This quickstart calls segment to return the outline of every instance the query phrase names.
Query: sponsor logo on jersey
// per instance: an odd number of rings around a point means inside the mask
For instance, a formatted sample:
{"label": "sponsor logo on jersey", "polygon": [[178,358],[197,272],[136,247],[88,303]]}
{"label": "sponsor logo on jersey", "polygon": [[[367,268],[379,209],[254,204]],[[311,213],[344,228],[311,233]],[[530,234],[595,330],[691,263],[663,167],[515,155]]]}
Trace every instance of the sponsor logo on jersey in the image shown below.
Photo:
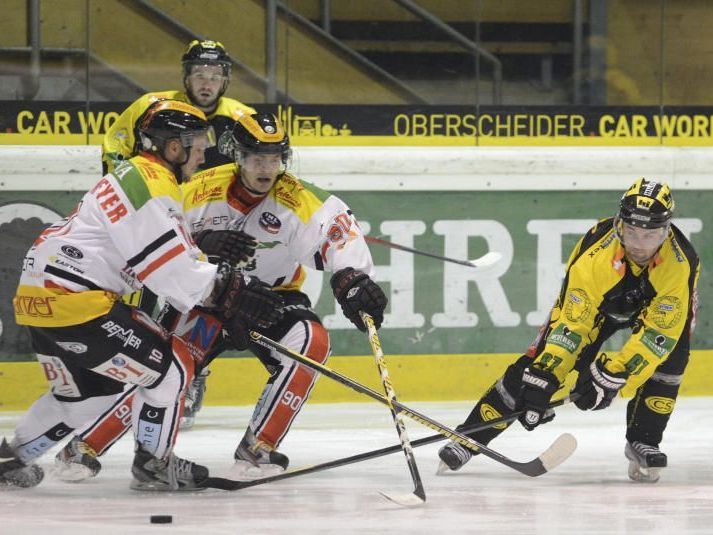
{"label": "sponsor logo on jersey", "polygon": [[293,210],[299,208],[300,204],[299,200],[297,199],[289,193],[281,189],[275,190],[275,195],[278,199]]}
{"label": "sponsor logo on jersey", "polygon": [[609,247],[609,245],[613,242],[616,237],[616,233],[613,232],[595,248],[589,252],[589,257],[593,257],[600,251],[605,249]]}
{"label": "sponsor logo on jersey", "polygon": [[18,294],[13,300],[15,314],[19,316],[25,315],[32,317],[52,317],[54,314],[52,308],[53,301],[56,301],[56,297],[23,296]]}
{"label": "sponsor logo on jersey", "polygon": [[191,201],[192,204],[199,204],[208,200],[217,200],[223,198],[223,188],[220,186],[207,187],[204,185],[199,189],[195,190],[192,196]]}
{"label": "sponsor logo on jersey", "polygon": [[260,227],[269,233],[274,234],[278,233],[282,225],[282,223],[278,217],[273,214],[269,212],[263,212],[260,217],[259,222]]}
{"label": "sponsor logo on jersey", "polygon": [[673,251],[675,256],[678,263],[684,263],[685,261],[684,257],[678,245],[677,240],[676,240],[672,238],[670,242]]}
{"label": "sponsor logo on jersey", "polygon": [[81,269],[73,264],[55,256],[49,256],[48,261],[54,264],[67,268],[72,271],[79,274],[83,274],[84,270]]}
{"label": "sponsor logo on jersey", "polygon": [[[501,418],[502,414],[498,412],[495,408],[485,402],[480,408],[480,414],[481,418],[485,421],[490,421]],[[507,423],[499,423],[501,424],[494,425],[493,428],[498,429],[504,429],[507,427]]]}
{"label": "sponsor logo on jersey", "polygon": [[115,191],[112,185],[107,178],[102,178],[90,192],[97,198],[98,203],[111,223],[116,223],[129,213],[128,211]]}
{"label": "sponsor logo on jersey", "polygon": [[126,329],[112,321],[107,321],[100,326],[108,333],[108,338],[113,338],[115,337],[122,341],[124,347],[130,347],[135,349],[139,348],[142,342],[141,338],[140,338],[134,334],[134,330],[130,328]]}
{"label": "sponsor logo on jersey", "polygon": [[57,345],[66,351],[71,352],[78,354],[84,353],[89,349],[85,344],[78,342],[55,342]]}
{"label": "sponsor logo on jersey", "polygon": [[668,337],[652,329],[644,329],[644,333],[641,337],[641,342],[658,357],[661,358],[668,354],[674,347],[676,343],[676,340]]}
{"label": "sponsor logo on jersey", "polygon": [[559,324],[548,337],[547,341],[564,349],[570,353],[575,353],[581,342],[581,336],[573,332],[565,324]]}
{"label": "sponsor logo on jersey", "polygon": [[651,315],[653,321],[660,329],[670,329],[679,323],[683,314],[683,309],[681,301],[678,297],[672,296],[662,296],[654,299],[651,309],[653,311]]}
{"label": "sponsor logo on jersey", "polygon": [[645,405],[651,410],[656,413],[664,415],[672,413],[675,405],[675,400],[671,398],[656,396],[650,396],[645,398]]}
{"label": "sponsor logo on jersey", "polygon": [[83,255],[82,251],[77,248],[70,245],[62,245],[61,250],[64,254],[73,259],[82,259],[84,255]]}
{"label": "sponsor logo on jersey", "polygon": [[585,290],[579,288],[575,288],[570,290],[566,299],[564,310],[567,319],[572,322],[586,321],[588,319],[591,309],[591,302]]}
{"label": "sponsor logo on jersey", "polygon": [[125,354],[119,353],[110,359],[90,369],[97,373],[125,383],[135,384],[141,386],[150,386],[161,377],[160,373],[131,358]]}

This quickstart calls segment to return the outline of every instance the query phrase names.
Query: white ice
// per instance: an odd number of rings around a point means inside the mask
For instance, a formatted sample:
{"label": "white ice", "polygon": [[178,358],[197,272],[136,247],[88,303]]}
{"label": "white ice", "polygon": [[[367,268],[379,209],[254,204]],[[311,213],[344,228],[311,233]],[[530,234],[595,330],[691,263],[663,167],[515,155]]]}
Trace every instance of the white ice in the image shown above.
{"label": "white ice", "polygon": [[[580,444],[572,457],[552,472],[536,478],[527,477],[480,455],[459,472],[436,477],[438,442],[415,450],[428,501],[417,508],[404,508],[385,500],[378,492],[409,494],[414,488],[401,452],[373,460],[233,492],[213,490],[188,494],[142,493],[128,489],[133,445],[127,436],[102,458],[104,468],[96,480],[70,485],[48,476],[37,489],[0,490],[0,534],[49,534],[184,533],[217,534],[385,533],[392,534],[438,533],[599,534],[630,533],[652,534],[713,533],[713,470],[711,466],[713,435],[713,398],[680,398],[661,447],[670,461],[656,485],[630,482],[624,455],[625,402],[621,400],[606,411],[584,414],[571,405],[560,408],[556,420],[529,434],[517,424],[490,446],[518,462],[536,458],[560,433],[571,432]],[[374,403],[357,404],[307,405],[280,449],[290,456],[292,467],[302,467],[398,443],[389,410]],[[250,415],[250,407],[206,408],[200,414],[194,429],[180,434],[176,451],[181,456],[207,464],[214,475],[227,475],[233,451]],[[446,425],[456,426],[470,410],[470,402],[406,403]],[[0,413],[0,434],[10,436],[19,413]],[[408,421],[411,440],[433,433],[419,424]],[[148,517],[155,514],[172,514],[172,525],[151,525]],[[40,461],[49,473],[54,450]]]}

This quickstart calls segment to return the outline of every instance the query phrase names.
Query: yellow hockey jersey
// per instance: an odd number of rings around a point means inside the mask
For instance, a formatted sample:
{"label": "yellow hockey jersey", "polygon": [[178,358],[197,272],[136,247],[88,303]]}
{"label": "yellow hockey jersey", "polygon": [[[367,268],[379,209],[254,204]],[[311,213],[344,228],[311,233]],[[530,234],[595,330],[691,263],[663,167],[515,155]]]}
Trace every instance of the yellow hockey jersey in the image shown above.
{"label": "yellow hockey jersey", "polygon": [[[102,159],[106,171],[111,171],[118,161],[125,160],[138,153],[137,145],[137,129],[139,121],[149,106],[158,99],[173,99],[192,104],[184,91],[165,91],[148,93],[140,97],[124,110],[105,135],[102,147]],[[255,114],[254,109],[236,100],[226,97],[220,97],[215,111],[206,117],[215,130],[217,142],[216,146],[205,150],[205,161],[200,168],[205,169],[233,162],[230,157],[223,155],[220,151],[220,147],[225,145],[236,117],[242,113]]]}
{"label": "yellow hockey jersey", "polygon": [[[578,355],[589,345],[597,340],[605,321],[632,326],[632,333],[617,355],[613,353],[605,366],[612,372],[628,371],[630,375],[627,386],[637,388],[649,378],[675,347],[685,328],[693,329],[696,304],[696,286],[700,268],[698,256],[692,246],[679,229],[672,225],[666,240],[647,266],[641,267],[626,259],[623,246],[614,228],[612,217],[598,223],[581,238],[571,254],[560,293],[542,335],[546,337],[544,346],[536,356],[536,361],[554,373],[562,383],[573,367]],[[542,345],[539,338],[530,350]]]}

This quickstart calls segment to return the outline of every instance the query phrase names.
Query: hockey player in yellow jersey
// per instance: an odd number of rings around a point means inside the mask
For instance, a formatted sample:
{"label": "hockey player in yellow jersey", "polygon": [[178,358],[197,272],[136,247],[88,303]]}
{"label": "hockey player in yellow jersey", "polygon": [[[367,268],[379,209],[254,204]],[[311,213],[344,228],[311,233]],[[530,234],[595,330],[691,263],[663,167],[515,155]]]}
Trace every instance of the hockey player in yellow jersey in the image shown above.
{"label": "hockey player in yellow jersey", "polygon": [[236,100],[223,96],[230,81],[232,63],[223,46],[220,42],[208,40],[194,40],[188,44],[182,60],[184,91],[175,90],[147,93],[136,100],[123,112],[105,134],[102,149],[104,172],[111,171],[118,161],[128,159],[137,153],[138,145],[137,129],[143,115],[151,103],[159,99],[173,99],[191,104],[205,113],[216,134],[217,145],[206,150],[204,162],[200,166],[200,170],[230,163],[230,159],[221,154],[218,148],[228,140],[235,119],[239,113],[255,113],[252,108]]}
{"label": "hockey player in yellow jersey", "polygon": [[[696,287],[700,268],[697,254],[687,239],[671,220],[674,210],[674,200],[667,184],[640,178],[623,194],[616,217],[602,220],[581,238],[571,254],[560,293],[546,323],[526,354],[509,367],[501,378],[484,394],[460,428],[484,422],[514,411],[523,411],[518,420],[529,431],[555,417],[548,407],[552,395],[561,388],[570,370],[579,371],[573,392],[580,396],[574,402],[581,410],[598,410],[607,408],[624,386],[636,392],[627,405],[625,457],[629,460],[629,477],[635,481],[654,482],[659,479],[661,469],[667,465],[667,456],[658,448],[674,407],[679,388],[688,360],[697,304]],[[458,470],[472,457],[470,450],[452,442],[440,449],[441,470]],[[619,352],[600,352],[602,344],[616,332],[623,329],[630,330],[631,334]],[[506,424],[471,434],[475,440],[487,444],[505,430]]]}
{"label": "hockey player in yellow jersey", "polygon": [[[246,275],[259,277],[284,299],[283,318],[270,328],[256,330],[321,363],[325,362],[331,351],[328,333],[311,307],[310,298],[300,290],[306,274],[305,267],[333,272],[330,286],[346,317],[360,329],[366,330],[359,315],[360,310],[369,313],[380,328],[387,299],[380,287],[372,280],[374,268],[370,252],[355,218],[346,204],[338,198],[288,173],[287,169],[291,156],[289,140],[278,120],[271,113],[240,116],[234,127],[228,147],[236,162],[200,172],[182,187],[184,212],[192,235],[203,252],[241,266]],[[252,351],[265,366],[270,374],[244,435],[236,449],[233,478],[244,479],[268,476],[288,468],[288,457],[277,449],[309,395],[316,379],[314,372],[289,361],[278,353],[248,342],[247,333],[238,333],[234,326],[228,330],[229,338],[218,342],[206,356],[204,366],[228,344]],[[91,460],[71,452],[72,445],[88,446],[97,455],[103,454],[125,430],[124,422],[114,415],[127,413],[121,407],[128,404],[125,397],[81,434],[60,456],[68,469],[73,464],[87,464]],[[188,332],[200,311],[195,310],[188,314],[167,313],[161,321],[172,332]]]}

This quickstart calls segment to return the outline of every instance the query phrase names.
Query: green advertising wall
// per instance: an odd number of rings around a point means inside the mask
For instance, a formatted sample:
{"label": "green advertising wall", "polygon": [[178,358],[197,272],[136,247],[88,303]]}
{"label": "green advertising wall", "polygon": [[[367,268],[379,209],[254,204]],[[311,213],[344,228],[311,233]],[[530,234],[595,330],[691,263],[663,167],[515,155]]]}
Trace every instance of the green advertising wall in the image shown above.
{"label": "green advertising wall", "polygon": [[[390,354],[451,354],[518,353],[525,350],[554,300],[569,252],[582,232],[596,219],[613,215],[621,193],[605,191],[551,192],[494,192],[472,191],[450,192],[386,192],[339,192],[371,235],[438,254],[463,259],[478,257],[493,249],[504,254],[500,263],[484,272],[376,245],[371,246],[379,280],[390,299],[389,316],[382,332],[383,342]],[[0,277],[2,333],[0,337],[0,361],[31,360],[30,350],[24,333],[13,324],[11,302],[25,251],[51,213],[67,214],[81,196],[80,192],[5,192],[0,207]],[[699,286],[701,306],[693,348],[713,349],[712,314],[708,305],[713,297],[713,285],[707,273],[712,259],[713,191],[681,191],[675,192],[678,225],[688,234],[700,254],[703,266]],[[311,274],[305,287],[332,335],[333,355],[369,354],[364,336],[341,317],[327,284],[329,275]],[[8,221],[10,214],[25,214]]]}

